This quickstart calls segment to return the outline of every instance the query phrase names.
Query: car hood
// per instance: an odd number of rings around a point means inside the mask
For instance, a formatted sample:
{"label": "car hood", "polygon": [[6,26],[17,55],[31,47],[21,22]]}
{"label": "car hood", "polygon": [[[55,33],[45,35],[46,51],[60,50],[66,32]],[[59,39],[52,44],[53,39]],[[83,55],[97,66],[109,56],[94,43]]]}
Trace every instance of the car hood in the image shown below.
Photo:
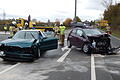
{"label": "car hood", "polygon": [[1,42],[0,43],[1,44],[3,44],[5,46],[14,46],[23,48],[24,47],[31,47],[33,43],[35,40],[36,39],[9,39],[5,40]]}
{"label": "car hood", "polygon": [[109,35],[104,33],[99,35],[96,35],[92,36],[94,35],[89,35],[88,37],[96,38],[105,37],[109,37]]}

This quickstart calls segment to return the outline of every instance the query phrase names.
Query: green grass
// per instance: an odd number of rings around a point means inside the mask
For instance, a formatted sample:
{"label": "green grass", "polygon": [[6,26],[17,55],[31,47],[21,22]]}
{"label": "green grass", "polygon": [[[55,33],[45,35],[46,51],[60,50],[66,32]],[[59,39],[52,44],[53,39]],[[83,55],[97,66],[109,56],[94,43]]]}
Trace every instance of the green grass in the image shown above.
{"label": "green grass", "polygon": [[[117,37],[120,38],[120,30],[112,30],[112,35]],[[100,30],[106,31],[104,28]],[[100,29],[100,28],[99,27],[99,29]]]}
{"label": "green grass", "polygon": [[112,35],[117,37],[120,38],[120,31],[112,31]]}

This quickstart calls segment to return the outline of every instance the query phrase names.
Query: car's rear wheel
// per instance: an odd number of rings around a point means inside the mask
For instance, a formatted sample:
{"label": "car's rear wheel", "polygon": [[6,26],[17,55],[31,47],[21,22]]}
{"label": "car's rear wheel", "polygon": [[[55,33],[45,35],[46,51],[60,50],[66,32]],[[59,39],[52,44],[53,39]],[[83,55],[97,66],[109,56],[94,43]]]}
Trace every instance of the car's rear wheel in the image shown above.
{"label": "car's rear wheel", "polygon": [[67,44],[68,48],[71,48],[72,46],[70,41],[68,39]]}
{"label": "car's rear wheel", "polygon": [[90,45],[86,43],[86,44],[83,45],[82,50],[83,52],[87,54],[91,54],[92,50],[90,47]]}

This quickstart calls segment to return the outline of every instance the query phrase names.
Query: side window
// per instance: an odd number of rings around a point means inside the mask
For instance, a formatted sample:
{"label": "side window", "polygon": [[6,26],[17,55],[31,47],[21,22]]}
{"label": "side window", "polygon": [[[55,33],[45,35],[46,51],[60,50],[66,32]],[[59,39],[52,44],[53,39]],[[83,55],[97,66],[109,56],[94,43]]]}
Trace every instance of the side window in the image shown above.
{"label": "side window", "polygon": [[76,33],[76,29],[75,28],[72,32],[74,35]]}
{"label": "side window", "polygon": [[35,31],[31,32],[27,31],[29,32],[26,32],[25,38],[28,39],[35,39],[33,38],[38,39],[38,32],[33,32]]}
{"label": "side window", "polygon": [[26,32],[25,38],[28,39],[32,39],[33,38],[30,32]]}
{"label": "side window", "polygon": [[77,30],[77,35],[82,36],[83,35],[83,31],[79,30]]}

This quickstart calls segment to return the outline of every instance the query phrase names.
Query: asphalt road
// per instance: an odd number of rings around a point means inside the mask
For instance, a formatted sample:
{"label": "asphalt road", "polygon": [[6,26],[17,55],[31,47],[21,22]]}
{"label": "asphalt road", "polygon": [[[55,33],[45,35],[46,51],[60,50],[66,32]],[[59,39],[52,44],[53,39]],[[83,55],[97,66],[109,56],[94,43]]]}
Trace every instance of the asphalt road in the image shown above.
{"label": "asphalt road", "polygon": [[[33,62],[6,62],[1,59],[0,60],[0,80],[120,80],[120,53],[119,53],[115,55],[105,55],[97,54],[87,55],[80,51],[80,49],[73,47],[70,49],[66,47],[66,41],[64,47],[59,46],[58,49],[54,50],[48,51],[40,58],[37,60]],[[120,44],[120,40],[117,39],[113,37],[111,37],[113,47],[119,46]],[[0,36],[0,40],[2,40],[6,39],[9,35],[1,34]],[[66,37],[68,36],[69,30],[67,30],[66,33]]]}

